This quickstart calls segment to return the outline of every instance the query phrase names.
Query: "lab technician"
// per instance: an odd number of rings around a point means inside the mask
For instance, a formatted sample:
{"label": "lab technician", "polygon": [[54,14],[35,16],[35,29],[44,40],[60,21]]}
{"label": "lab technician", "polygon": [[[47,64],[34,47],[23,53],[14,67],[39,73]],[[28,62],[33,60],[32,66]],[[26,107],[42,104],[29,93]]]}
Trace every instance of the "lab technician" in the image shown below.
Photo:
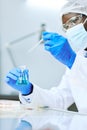
{"label": "lab technician", "polygon": [[64,109],[67,109],[71,104],[75,102],[79,112],[87,112],[87,63],[87,57],[86,53],[87,41],[87,2],[81,0],[75,1],[77,0],[70,0],[65,4],[60,13],[62,26],[65,33],[65,36],[56,33],[46,32],[43,33],[44,46],[45,50],[46,50],[52,54],[56,59],[65,65],[66,65],[66,71],[60,83],[57,87],[52,87],[50,90],[44,89],[29,81],[27,85],[23,85],[21,86],[16,84],[17,79],[20,75],[20,70],[19,68],[15,68],[12,70],[10,70],[6,77],[6,81],[8,85],[9,85],[20,92],[19,96],[21,103],[30,105],[30,107],[46,106]]}

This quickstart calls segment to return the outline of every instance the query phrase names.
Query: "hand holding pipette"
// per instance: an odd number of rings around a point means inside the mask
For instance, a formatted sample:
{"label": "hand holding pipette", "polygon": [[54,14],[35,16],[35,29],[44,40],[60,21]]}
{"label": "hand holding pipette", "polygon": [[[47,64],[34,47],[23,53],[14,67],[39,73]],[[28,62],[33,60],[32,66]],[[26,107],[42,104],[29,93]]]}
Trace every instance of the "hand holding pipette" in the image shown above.
{"label": "hand holding pipette", "polygon": [[67,39],[68,38],[62,37],[64,36],[57,34],[59,33],[44,32],[43,35],[44,44],[45,50],[49,51],[56,59],[65,65],[70,69],[71,69],[76,57],[76,54],[71,47]]}

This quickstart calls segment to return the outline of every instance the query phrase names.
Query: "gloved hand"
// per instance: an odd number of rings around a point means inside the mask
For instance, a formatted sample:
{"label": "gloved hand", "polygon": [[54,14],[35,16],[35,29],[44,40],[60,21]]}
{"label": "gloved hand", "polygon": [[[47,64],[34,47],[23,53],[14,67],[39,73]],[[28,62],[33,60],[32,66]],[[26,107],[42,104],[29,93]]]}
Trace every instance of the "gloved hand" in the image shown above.
{"label": "gloved hand", "polygon": [[[33,86],[29,81],[28,79],[27,84],[17,84],[17,81],[21,74],[21,69],[17,68],[15,68],[10,71],[9,72],[6,77],[6,81],[8,85],[9,85],[15,89],[21,92],[23,96],[24,95],[27,95],[31,93],[33,89]],[[25,72],[26,70],[26,74],[28,74],[28,70],[26,68]]]}
{"label": "gloved hand", "polygon": [[32,130],[32,125],[28,122],[24,120],[21,120],[21,121],[18,126],[17,126],[15,130]]}
{"label": "gloved hand", "polygon": [[69,44],[67,39],[60,35],[56,33],[44,32],[42,36],[43,36],[45,50],[49,51],[54,57],[62,63],[64,64],[69,68],[71,68],[74,62],[76,55],[76,53],[74,52]]}

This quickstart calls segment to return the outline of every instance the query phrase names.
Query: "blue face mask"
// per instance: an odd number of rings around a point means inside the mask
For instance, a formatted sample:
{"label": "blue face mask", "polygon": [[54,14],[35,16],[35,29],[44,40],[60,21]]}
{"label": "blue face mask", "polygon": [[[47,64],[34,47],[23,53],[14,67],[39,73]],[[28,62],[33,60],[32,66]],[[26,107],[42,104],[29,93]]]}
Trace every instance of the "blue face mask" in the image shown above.
{"label": "blue face mask", "polygon": [[67,30],[66,35],[69,42],[73,50],[76,52],[82,49],[85,49],[87,46],[87,32],[84,27],[83,24],[84,23],[81,23]]}

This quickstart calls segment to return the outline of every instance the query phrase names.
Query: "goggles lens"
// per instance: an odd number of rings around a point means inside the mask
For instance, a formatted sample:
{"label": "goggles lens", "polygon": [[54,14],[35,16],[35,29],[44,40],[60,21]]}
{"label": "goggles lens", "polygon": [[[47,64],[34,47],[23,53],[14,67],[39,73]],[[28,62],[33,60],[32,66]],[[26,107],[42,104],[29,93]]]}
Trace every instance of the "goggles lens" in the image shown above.
{"label": "goggles lens", "polygon": [[80,23],[81,22],[83,17],[82,18],[82,14],[78,14],[80,15],[77,15],[71,18],[65,23],[63,24],[63,28],[65,31],[70,28]]}

